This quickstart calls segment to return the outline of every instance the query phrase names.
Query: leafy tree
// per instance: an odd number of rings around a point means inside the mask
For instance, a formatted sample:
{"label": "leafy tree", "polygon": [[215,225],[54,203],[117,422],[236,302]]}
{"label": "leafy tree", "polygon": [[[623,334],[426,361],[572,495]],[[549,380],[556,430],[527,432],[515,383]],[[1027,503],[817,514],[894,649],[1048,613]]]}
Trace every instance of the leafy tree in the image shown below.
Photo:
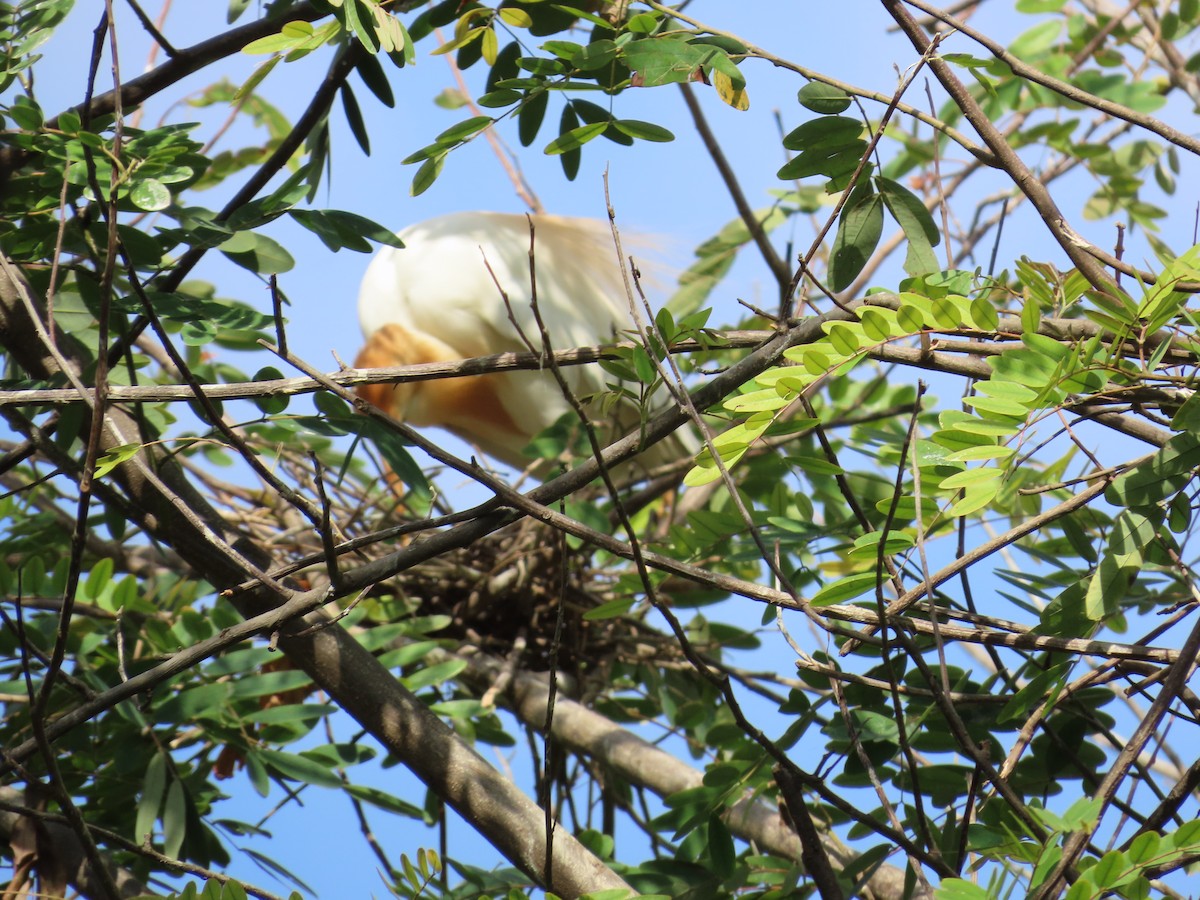
{"label": "leafy tree", "polygon": [[[1162,205],[1200,148],[1186,124],[1200,92],[1188,46],[1200,21],[1200,3],[1017,2],[1018,36],[1005,45],[972,26],[973,2],[946,12],[920,0],[881,0],[877,8],[912,46],[892,93],[860,88],[785,55],[805,13],[797,6],[772,49],[747,42],[687,3],[412,2],[231,0],[227,31],[200,37],[129,4],[162,53],[143,75],[122,80],[112,2],[72,11],[70,0],[0,4],[4,54],[0,167],[0,343],[3,347],[3,715],[0,810],[16,895],[38,877],[43,895],[136,896],[166,874],[186,878],[181,896],[273,896],[223,874],[236,838],[258,829],[229,817],[228,778],[275,799],[322,787],[343,792],[363,816],[407,819],[402,855],[375,843],[387,888],[396,895],[496,896],[542,886],[558,895],[981,897],[1175,896],[1200,851],[1194,666],[1200,639],[1191,551],[1200,445],[1193,294],[1200,286],[1200,255]],[[399,381],[406,372],[319,371],[287,349],[286,292],[292,257],[263,227],[289,217],[335,251],[395,242],[380,224],[316,202],[342,120],[364,150],[381,127],[357,102],[364,89],[390,106],[417,58],[434,51],[477,80],[461,122],[410,153],[413,194],[437,189],[462,147],[497,130],[558,159],[568,180],[602,137],[630,153],[673,134],[624,110],[680,91],[727,194],[739,215],[699,249],[673,300],[642,336],[601,352],[609,372],[645,386],[681,378],[691,397],[597,456],[560,428],[534,445],[564,472],[524,492],[353,399],[355,384]],[[750,199],[704,109],[746,110],[768,66],[794,77],[799,104],[786,112],[777,190]],[[90,76],[68,108],[42,107],[55,69],[38,51],[69,15],[98,15]],[[167,102],[196,73],[208,81],[194,106],[227,108],[267,133],[266,143],[233,150],[170,105],[158,125],[142,125],[139,106]],[[698,429],[706,448],[632,486],[599,474],[680,427]],[[744,292],[728,275],[736,258],[756,258],[772,281],[772,299],[736,330],[708,325],[707,305]],[[454,809],[512,864],[489,872],[424,830]],[[274,105],[299,59],[319,60],[326,74],[293,123]],[[360,778],[379,754],[419,775],[429,796],[403,799]],[[538,779],[531,796],[471,748],[524,744]],[[432,489],[418,459],[475,479],[487,501],[461,509]],[[272,305],[222,296],[220,255],[270,284]],[[238,86],[219,74],[244,49],[262,63]],[[1002,258],[1001,232],[1019,220],[1026,256]],[[304,861],[257,857],[266,868],[304,878]],[[278,361],[247,374],[248,351],[266,344]],[[350,741],[322,729],[341,716],[362,730]],[[1092,222],[1114,227],[1114,252],[1098,245]],[[407,484],[399,506],[381,463]],[[797,251],[778,236],[814,229]],[[488,365],[543,365],[532,353]],[[558,366],[596,357],[560,351]],[[1125,259],[1126,236],[1148,260]]]}

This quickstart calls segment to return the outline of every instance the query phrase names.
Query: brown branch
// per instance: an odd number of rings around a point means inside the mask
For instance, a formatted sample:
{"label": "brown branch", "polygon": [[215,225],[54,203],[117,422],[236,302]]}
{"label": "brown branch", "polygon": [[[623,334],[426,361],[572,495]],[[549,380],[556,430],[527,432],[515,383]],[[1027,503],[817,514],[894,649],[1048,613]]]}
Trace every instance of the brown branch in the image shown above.
{"label": "brown branch", "polygon": [[[9,842],[23,819],[36,815],[57,860],[66,874],[70,884],[83,897],[92,900],[105,896],[94,871],[75,832],[66,824],[64,817],[45,814],[38,815],[26,806],[22,792],[10,786],[0,786],[0,834]],[[106,856],[104,861],[109,879],[115,883],[118,897],[129,898],[156,895],[128,869],[115,866]]]}
{"label": "brown branch", "polygon": [[738,181],[737,176],[710,127],[694,92],[688,84],[680,83],[679,88],[700,138],[722,179],[738,213],[775,280],[781,294],[781,303],[786,299],[783,295],[787,290],[792,278],[791,268],[776,252]]}
{"label": "brown branch", "polygon": [[[66,817],[30,809],[22,803],[19,792],[10,787],[0,787],[0,834],[8,835],[21,817],[35,818],[48,833],[57,854],[65,854],[64,864],[71,882],[84,898],[97,897],[95,871],[78,856],[79,848],[72,845],[70,837],[62,834]],[[248,895],[264,900],[283,900],[278,895],[227,874],[158,852],[148,844],[138,844],[108,829],[89,824],[88,831],[94,838],[101,839],[111,846],[148,859],[173,872],[191,874],[223,884],[233,882],[241,886]],[[117,866],[106,859],[106,868],[115,881],[119,898],[150,897],[159,896],[151,893],[129,869]]]}
{"label": "brown branch", "polygon": [[[702,774],[665,751],[575,701],[560,697],[557,701],[552,736],[570,751],[591,757],[631,784],[649,789],[662,798],[702,785]],[[735,803],[720,816],[731,832],[771,853],[798,860],[802,858],[801,844],[780,817],[778,810],[757,798],[748,795]],[[540,729],[544,725],[548,686],[543,678],[529,673],[518,673],[502,693],[506,703],[522,721]],[[504,673],[505,663],[482,654],[471,654],[465,675],[480,687],[491,684]],[[903,892],[904,870],[883,865],[869,878],[869,887],[876,897],[899,897]],[[858,858],[833,835],[823,831],[820,844],[841,870]]]}
{"label": "brown branch", "polygon": [[[1090,252],[1085,249],[1088,245],[1070,228],[1045,186],[1029,169],[1016,151],[997,129],[966,87],[953,72],[949,64],[938,58],[931,58],[927,63],[952,99],[991,150],[1000,164],[1030,201],[1059,245],[1094,288],[1115,295],[1119,289]],[[916,50],[925,57],[932,45],[919,25],[904,6],[902,0],[881,0],[882,4],[906,34]]]}
{"label": "brown branch", "polygon": [[1152,116],[1139,113],[1130,108],[1083,90],[1067,82],[1062,81],[1024,62],[1012,54],[1001,44],[947,12],[923,0],[903,0],[907,4],[923,11],[971,38],[984,47],[997,59],[1005,63],[1017,77],[1042,86],[1072,101],[1130,123],[1158,135],[1167,141],[1194,154],[1200,154],[1200,140],[1177,130]]}
{"label": "brown branch", "polygon": [[[322,377],[341,387],[354,388],[365,384],[400,383],[519,370],[540,370],[547,362],[542,353],[521,352],[497,354],[454,361],[365,369],[348,368]],[[307,376],[246,382],[199,384],[199,391],[212,400],[230,400],[290,396],[315,392],[325,386],[325,382]],[[679,341],[667,347],[671,353],[690,353],[759,348],[776,333],[772,330],[731,330],[714,331],[703,344],[694,340]],[[107,394],[111,402],[122,403],[188,401],[194,399],[193,389],[186,385],[111,385]],[[0,408],[33,405],[63,406],[84,402],[79,388],[32,388],[16,390],[0,390]],[[1067,343],[1109,337],[1106,331],[1087,319],[1041,318],[1038,333]],[[625,342],[553,351],[553,361],[560,366],[587,365],[601,360],[621,358],[621,352],[635,346],[634,342]],[[1166,331],[1121,344],[1120,353],[1135,358],[1176,338]],[[986,354],[1003,352],[1003,344],[956,343],[939,341],[932,346],[950,353]],[[995,337],[1017,342],[1023,330],[1019,317],[1001,315]],[[898,347],[881,347],[875,356],[881,361],[919,365]],[[1184,347],[1167,351],[1167,364],[1194,364],[1200,361]],[[864,302],[897,310],[901,302],[896,295],[874,294]],[[945,329],[937,334],[981,337],[981,333],[972,329]],[[943,357],[938,357],[952,374],[973,374],[983,370],[957,368]]]}
{"label": "brown branch", "polygon": [[1158,694],[1139,723],[1134,733],[1112,762],[1103,780],[1092,796],[1103,804],[1092,825],[1074,832],[1065,839],[1060,860],[1032,897],[1039,900],[1055,896],[1060,892],[1062,883],[1087,847],[1092,835],[1099,826],[1105,808],[1110,803],[1145,745],[1159,730],[1161,721],[1184,688],[1194,669],[1195,661],[1200,650],[1200,620],[1193,627],[1180,650],[1180,657],[1171,664]]}
{"label": "brown branch", "polygon": [[[175,50],[170,59],[151,71],[123,83],[119,89],[99,95],[86,107],[78,106],[73,108],[82,117],[86,114],[94,118],[110,114],[119,107],[128,108],[140,105],[158,93],[192,74],[217,61],[241,52],[244,47],[253,41],[279,32],[282,25],[292,21],[312,22],[328,14],[317,9],[307,0],[301,0],[289,8],[234,28],[187,48]],[[47,121],[47,127],[56,127],[57,118]]]}
{"label": "brown branch", "polygon": [[[747,55],[764,60],[779,68],[797,73],[806,79],[835,87],[850,95],[888,105],[896,101],[895,95],[861,88],[780,57],[729,32],[718,29],[687,15],[677,8],[665,5],[654,0],[643,0],[649,7],[714,36],[731,38],[747,48]],[[990,166],[999,167],[994,155],[951,126],[916,107],[902,103],[896,103],[897,110],[926,124],[944,134],[977,159]]]}
{"label": "brown branch", "polygon": [[[920,585],[904,593],[887,605],[886,618],[890,621],[891,617],[898,616],[934,589],[988,556],[1014,543],[1021,538],[1037,531],[1046,525],[1086,505],[1102,494],[1112,480],[1111,475],[1097,481],[1069,499],[1038,515],[1030,517],[1016,526],[957,558],[932,575]],[[843,656],[857,648],[860,642],[856,639],[846,643],[841,650]],[[864,630],[866,636],[873,635],[877,629],[870,627]]]}
{"label": "brown branch", "polygon": [[[93,701],[68,711],[45,727],[49,740],[94,717],[117,702],[190,667],[232,643],[265,632],[279,635],[278,645],[344,709],[531,878],[541,880],[545,843],[540,809],[480,757],[339,625],[313,629],[326,618],[297,619],[332,599],[330,590],[293,591],[266,575],[267,554],[244,538],[238,542],[239,554],[222,539],[227,524],[196,491],[173,460],[159,460],[157,472],[150,470],[145,451],[113,472],[135,505],[149,513],[143,527],[156,539],[174,546],[185,560],[220,590],[252,578],[265,588],[236,597],[234,601],[246,621],[103,693]],[[22,315],[19,282],[0,277],[0,341],[32,377],[49,378],[60,371],[33,332],[32,321]],[[567,834],[555,840],[555,881],[546,887],[570,898],[594,890],[627,887],[623,881]],[[427,538],[412,555],[434,554],[485,532],[498,515],[494,514],[477,524]],[[120,408],[109,407],[104,448],[124,443],[134,424]],[[0,768],[1,773],[34,751],[36,745],[28,741],[13,750]],[[62,459],[68,471],[74,461]]]}

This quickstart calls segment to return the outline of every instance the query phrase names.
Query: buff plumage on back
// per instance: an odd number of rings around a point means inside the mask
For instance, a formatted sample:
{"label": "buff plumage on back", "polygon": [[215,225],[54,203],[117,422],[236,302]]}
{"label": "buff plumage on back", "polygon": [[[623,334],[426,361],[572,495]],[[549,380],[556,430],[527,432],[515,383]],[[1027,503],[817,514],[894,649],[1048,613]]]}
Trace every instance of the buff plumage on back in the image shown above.
{"label": "buff plumage on back", "polygon": [[[376,367],[446,361],[528,349],[511,320],[500,289],[508,296],[513,318],[536,349],[542,344],[531,305],[530,232],[526,216],[481,212],[451,214],[417,224],[398,233],[406,249],[385,248],[371,261],[359,293],[359,317],[367,342],[356,362],[356,367]],[[498,459],[520,469],[529,463],[521,453],[533,437],[570,409],[556,381],[548,373],[523,371],[366,387],[359,393],[377,406],[413,424],[444,426]],[[555,350],[610,342],[632,327],[623,279],[607,226],[597,220],[533,216],[538,307]],[[604,374],[597,366],[575,366],[562,369],[574,393],[581,396],[604,390]]]}

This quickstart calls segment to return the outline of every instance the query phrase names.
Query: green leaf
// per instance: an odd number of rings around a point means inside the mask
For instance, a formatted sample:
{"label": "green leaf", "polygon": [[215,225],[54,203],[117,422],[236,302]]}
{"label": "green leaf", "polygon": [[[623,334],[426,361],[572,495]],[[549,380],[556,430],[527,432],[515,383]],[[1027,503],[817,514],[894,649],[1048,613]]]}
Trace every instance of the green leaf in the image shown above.
{"label": "green leaf", "polygon": [[294,260],[288,252],[274,240],[259,233],[243,231],[237,233],[219,245],[218,249],[228,258],[240,266],[258,274],[281,274],[294,268]]}
{"label": "green leaf", "polygon": [[1003,477],[1003,471],[999,469],[990,467],[978,467],[965,470],[943,479],[938,486],[941,490],[952,490],[980,485]]}
{"label": "green leaf", "polygon": [[1117,850],[1110,850],[1093,867],[1087,870],[1086,876],[1094,885],[1103,887],[1105,893],[1114,892],[1119,888],[1124,886],[1138,877],[1138,871],[1136,867],[1132,866],[1125,854]]}
{"label": "green leaf", "polygon": [[288,212],[297,222],[317,234],[330,249],[336,251],[342,248],[352,249],[358,252],[369,252],[371,248],[368,240],[400,249],[405,246],[398,236],[389,229],[365,217],[354,213],[337,210],[301,210],[293,209]]}
{"label": "green leaf", "polygon": [[518,114],[518,137],[522,146],[530,146],[535,139],[544,119],[548,106],[550,94],[545,89],[530,94],[520,108]]}
{"label": "green leaf", "polygon": [[113,447],[97,460],[94,475],[98,478],[104,477],[121,464],[135,457],[143,449],[141,444],[127,444]]}
{"label": "green leaf", "polygon": [[[379,52],[380,46],[373,28],[369,28],[360,15],[359,4],[360,0],[342,0],[341,6],[348,27],[356,36],[369,53],[373,55]],[[362,10],[365,17],[370,15],[369,10]]]}
{"label": "green leaf", "polygon": [[908,249],[904,268],[906,273],[915,276],[939,271],[939,265],[932,248],[940,243],[940,234],[932,216],[922,200],[902,185],[887,178],[877,177],[875,181],[888,210],[901,228],[908,242]]}
{"label": "green leaf", "polygon": [[999,326],[999,317],[995,307],[989,299],[981,296],[972,300],[969,309],[970,324],[978,330],[986,332],[995,332]]}
{"label": "green leaf", "polygon": [[971,396],[963,398],[963,403],[983,412],[989,413],[999,416],[1005,416],[1022,419],[1026,417],[1029,411],[1025,404],[1006,398],[996,398],[985,396]]}
{"label": "green leaf", "polygon": [[412,888],[414,896],[420,896],[424,886],[422,879],[406,853],[401,855],[401,864],[405,877]]}
{"label": "green leaf", "polygon": [[719,818],[714,816],[709,819],[707,830],[707,856],[716,874],[723,878],[731,877],[735,869],[737,858],[733,838],[729,830]]}
{"label": "green leaf", "polygon": [[966,880],[955,878],[941,880],[934,894],[935,900],[989,900],[993,895],[985,888]]}
{"label": "green leaf", "polygon": [[866,266],[882,235],[884,203],[881,197],[870,186],[868,182],[856,188],[841,215],[830,258],[828,278],[831,290],[839,292],[849,287]]}
{"label": "green leaf", "polygon": [[1122,601],[1143,564],[1143,550],[1156,536],[1157,526],[1148,517],[1127,509],[1117,519],[1113,527],[1106,552],[1088,584],[1084,602],[1086,615],[1092,621],[1099,622],[1120,611]]}
{"label": "green leaf", "polygon": [[[822,323],[822,328],[828,334],[830,346],[840,355],[844,358],[848,358],[856,354],[861,346],[868,343],[863,325],[858,323],[836,321]],[[828,363],[824,363],[820,365],[821,372],[827,369]]]}
{"label": "green leaf", "polygon": [[625,24],[626,29],[632,33],[639,34],[651,34],[657,28],[659,20],[657,16],[651,13],[638,13],[630,18]]}
{"label": "green leaf", "polygon": [[356,71],[362,81],[376,98],[384,105],[389,108],[393,108],[395,104],[395,97],[385,72],[377,56],[371,55],[363,55],[356,66]]}
{"label": "green leaf", "polygon": [[878,559],[882,542],[884,557],[892,557],[907,551],[915,545],[915,537],[905,532],[891,531],[886,534],[881,531],[875,531],[859,537],[854,542],[854,546],[847,555],[849,559],[861,562],[872,562]]}
{"label": "green leaf", "polygon": [[371,244],[358,234],[357,229],[345,227],[321,210],[292,210],[288,212],[294,220],[317,235],[326,246],[334,252],[346,248],[359,252],[371,252]]}
{"label": "green leaf", "polygon": [[424,668],[413,674],[399,679],[411,691],[416,692],[426,687],[433,686],[452,679],[466,668],[467,664],[466,660],[453,659]]}
{"label": "green leaf", "polygon": [[569,57],[571,64],[583,72],[591,72],[611,67],[618,55],[618,47],[614,41],[600,39],[578,48]]}
{"label": "green leaf", "polygon": [[425,192],[434,182],[441,173],[445,160],[445,154],[441,153],[427,159],[419,168],[414,176],[410,190],[410,195],[415,197]]}
{"label": "green leaf", "polygon": [[258,754],[268,767],[281,776],[305,783],[323,787],[339,788],[343,786],[343,782],[330,768],[303,755],[268,749],[259,749]]}
{"label": "green leaf", "polygon": [[[582,156],[581,148],[569,149],[559,155],[560,161],[564,174],[568,181],[573,181],[577,175],[581,164]],[[580,120],[570,104],[564,106],[560,119],[559,131],[560,135],[577,127]]]}
{"label": "green leaf", "polygon": [[811,475],[839,475],[844,474],[844,470],[824,457],[789,453],[786,457],[790,463]]}
{"label": "green leaf", "polygon": [[493,123],[494,119],[489,116],[474,116],[447,129],[437,136],[436,142],[445,145],[451,145],[459,143],[483,131]]}
{"label": "green leaf", "polygon": [[1010,45],[1009,49],[1012,54],[1026,60],[1041,56],[1054,47],[1062,30],[1062,21],[1058,19],[1050,19],[1032,27],[1021,35]]}
{"label": "green leaf", "polygon": [[842,113],[851,105],[851,97],[839,88],[819,82],[811,81],[798,91],[797,99],[805,108],[822,115]]}
{"label": "green leaf", "polygon": [[648,38],[631,41],[623,47],[622,54],[628,67],[636,73],[635,85],[649,87],[672,83],[685,83],[691,81],[710,53],[716,52],[711,48],[694,47],[687,40],[670,37]]}
{"label": "green leaf", "polygon": [[532,20],[529,14],[521,9],[513,7],[505,7],[498,10],[499,17],[508,25],[515,27],[528,29],[532,24]]}
{"label": "green leaf", "polygon": [[254,724],[269,724],[301,722],[314,720],[330,715],[336,711],[336,707],[326,704],[288,704],[286,705],[269,707],[250,714],[244,717],[242,721]]}
{"label": "green leaf", "polygon": [[169,857],[178,858],[180,850],[187,835],[187,802],[184,785],[177,779],[172,779],[168,788],[162,816],[164,835],[163,850]]}
{"label": "green leaf", "polygon": [[173,200],[168,188],[159,180],[152,178],[146,178],[136,183],[130,192],[129,197],[132,203],[140,209],[147,211],[160,211],[168,208]]}
{"label": "green leaf", "polygon": [[477,105],[486,108],[500,108],[509,106],[519,101],[522,97],[521,92],[509,89],[497,90],[483,95],[477,99]]}
{"label": "green leaf", "polygon": [[[276,415],[286,410],[290,402],[290,397],[284,393],[276,396],[266,395],[254,397],[254,404],[263,412],[268,415]],[[260,368],[251,379],[257,382],[283,379],[283,373],[278,369],[272,366]]]}
{"label": "green leaf", "polygon": [[359,433],[373,440],[387,464],[408,489],[414,498],[423,502],[428,500],[431,495],[431,488],[423,472],[410,453],[399,435],[381,424],[368,420],[364,423],[349,417],[341,417],[336,422],[352,432]]}
{"label": "green leaf", "polygon": [[293,49],[306,42],[313,35],[313,28],[310,23],[299,21],[285,23],[280,33],[263,37],[251,42],[243,47],[242,52],[246,54],[253,55],[284,53]]}
{"label": "green leaf", "polygon": [[1193,392],[1178,409],[1172,417],[1171,426],[1176,431],[1200,432],[1200,392]]}
{"label": "green leaf", "polygon": [[969,446],[949,454],[945,459],[955,462],[966,462],[999,459],[1007,459],[1016,453],[1015,447],[990,444]]}
{"label": "green leaf", "polygon": [[366,786],[349,784],[343,787],[347,794],[359,800],[370,804],[386,811],[416,819],[424,819],[425,815],[422,809],[393,795],[378,789]]}
{"label": "green leaf", "polygon": [[41,130],[44,120],[42,111],[35,101],[23,94],[19,94],[13,101],[12,105],[6,110],[6,114],[16,123],[18,127],[26,131],[36,131]]}
{"label": "green leaf", "polygon": [[601,135],[608,128],[608,123],[602,122],[577,126],[561,134],[547,145],[544,149],[545,155],[556,155],[580,149],[583,145]]}
{"label": "green leaf", "polygon": [[621,132],[634,138],[654,142],[669,142],[674,140],[674,134],[667,129],[652,123],[636,120],[626,119],[622,120],[618,119],[612,121],[612,126]]}
{"label": "green leaf", "polygon": [[878,583],[878,578],[874,570],[850,575],[833,582],[820,589],[811,599],[812,605],[822,607],[841,603],[875,591]]}
{"label": "green leaf", "polygon": [[[370,155],[370,139],[368,130],[356,98],[349,83],[343,82],[339,91],[348,125],[358,145],[365,155]],[[354,0],[346,0],[348,6]]]}
{"label": "green leaf", "polygon": [[1146,320],[1146,330],[1154,331],[1173,319],[1186,304],[1190,295],[1175,290],[1175,286],[1182,280],[1192,280],[1200,274],[1200,246],[1195,246],[1177,258],[1160,273],[1156,283],[1148,288],[1144,297],[1138,307],[1137,317]]}
{"label": "green leaf", "polygon": [[584,613],[583,619],[587,621],[595,621],[623,616],[631,609],[635,602],[634,598],[618,598],[604,603]]}
{"label": "green leaf", "polygon": [[218,719],[223,716],[227,702],[232,692],[232,685],[223,682],[201,685],[173,694],[156,707],[156,713],[160,722],[191,723],[198,719]]}
{"label": "green leaf", "polygon": [[860,139],[864,128],[862,121],[851,117],[833,116],[823,116],[805,122],[787,134],[783,139],[783,146],[787,149],[799,152],[814,150],[840,150],[850,147],[866,146]]}
{"label": "green leaf", "polygon": [[1115,505],[1136,509],[1155,507],[1182,489],[1192,478],[1193,471],[1200,466],[1200,435],[1190,433],[1176,434],[1166,445],[1149,459],[1119,477],[1105,492],[1105,499]]}
{"label": "green leaf", "polygon": [[991,479],[969,485],[965,490],[962,497],[953,504],[946,513],[952,517],[963,517],[976,512],[990,504],[997,494],[1001,482],[997,479]]}
{"label": "green leaf", "polygon": [[152,833],[163,801],[167,775],[166,759],[163,753],[155,752],[148,763],[143,781],[141,796],[138,804],[134,835],[139,846],[145,838]]}

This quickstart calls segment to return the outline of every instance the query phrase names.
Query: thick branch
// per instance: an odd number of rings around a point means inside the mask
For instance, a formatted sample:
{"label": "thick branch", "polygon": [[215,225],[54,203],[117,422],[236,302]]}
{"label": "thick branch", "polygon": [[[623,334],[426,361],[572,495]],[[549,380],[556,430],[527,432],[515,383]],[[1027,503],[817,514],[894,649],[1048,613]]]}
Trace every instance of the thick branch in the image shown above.
{"label": "thick branch", "polygon": [[[660,748],[640,738],[601,715],[561,695],[556,699],[552,730],[554,739],[574,752],[593,758],[619,777],[664,797],[703,785],[703,775]],[[731,807],[721,816],[731,832],[765,851],[799,861],[803,851],[795,833],[785,824],[776,808],[749,795]],[[544,731],[549,688],[544,680],[526,672],[513,678],[505,695],[513,712],[525,723]],[[901,897],[904,892],[904,870],[886,865],[877,868],[868,883],[871,897]],[[481,685],[490,685],[500,677],[505,668],[500,661],[477,654],[472,656],[467,674]],[[833,836],[825,832],[820,836],[827,853],[841,869],[858,857]]]}
{"label": "thick branch", "polygon": [[[279,646],[332,698],[522,870],[540,883],[545,857],[545,840],[541,809],[467,745],[342,628],[317,613],[302,621],[293,617],[330,599],[321,592],[300,593],[276,585],[274,590],[261,589],[233,600],[248,620],[263,613],[280,621]],[[173,546],[194,569],[221,590],[251,577],[268,586],[274,581],[258,570],[269,567],[269,556],[245,539],[236,542],[240,553],[232,553],[223,536],[227,525],[196,491],[173,460],[155,460],[156,473],[146,453],[117,468],[116,473],[132,501],[149,514],[151,537]],[[3,277],[0,281],[0,342],[33,378],[53,378],[58,372],[41,345],[19,299],[28,286]],[[561,896],[574,897],[590,891],[627,887],[623,881],[569,835],[560,833],[554,843],[554,883],[546,886]],[[129,441],[138,433],[134,421],[120,408],[108,409],[104,450]],[[59,734],[75,719],[69,713],[47,726],[48,735]],[[267,626],[262,620],[246,623],[246,638]],[[35,749],[23,745],[10,754],[17,761]],[[119,687],[126,697],[134,678]]]}
{"label": "thick branch", "polygon": [[[935,57],[928,60],[929,65],[944,88],[994,154],[1000,165],[1030,201],[1059,245],[1093,287],[1115,295],[1119,290],[1111,278],[1086,249],[1088,245],[1070,228],[1045,186],[1029,169],[1017,152],[998,130],[965,86],[956,76],[948,63]],[[892,16],[920,54],[926,56],[931,43],[924,31],[904,6],[903,0],[881,0],[884,7]]]}
{"label": "thick branch", "polygon": [[923,0],[904,0],[909,4],[942,21],[976,41],[1009,67],[1016,76],[1049,89],[1068,99],[1145,129],[1194,154],[1200,154],[1200,140],[1179,131],[1152,116],[1141,114],[1130,108],[1086,91],[1052,76],[1020,60],[999,43],[960,19]]}
{"label": "thick branch", "polygon": [[[36,827],[43,830],[47,845],[53,848],[54,861],[65,874],[72,887],[87,900],[104,896],[98,885],[95,873],[74,830],[67,825],[56,822],[37,822]],[[21,791],[9,786],[0,786],[0,836],[9,843],[25,817],[11,809],[24,806],[25,799]],[[117,888],[121,898],[156,896],[131,871],[109,864],[109,873]]]}

